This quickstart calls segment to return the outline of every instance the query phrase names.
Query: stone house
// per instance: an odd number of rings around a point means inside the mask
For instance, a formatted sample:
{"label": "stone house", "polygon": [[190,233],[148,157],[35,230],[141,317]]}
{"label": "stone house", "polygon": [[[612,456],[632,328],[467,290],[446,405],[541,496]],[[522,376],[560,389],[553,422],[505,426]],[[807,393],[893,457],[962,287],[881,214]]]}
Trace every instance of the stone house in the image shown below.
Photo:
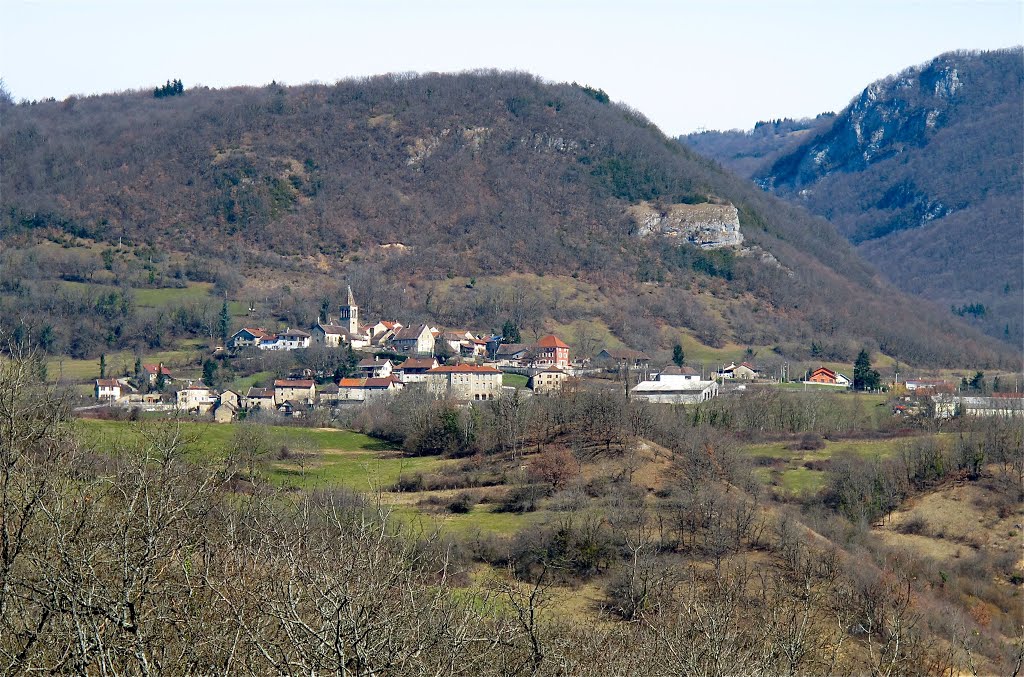
{"label": "stone house", "polygon": [[570,377],[565,371],[557,367],[551,366],[544,370],[538,372],[529,378],[528,386],[534,393],[543,394],[558,392],[562,390],[564,385]]}
{"label": "stone house", "polygon": [[176,394],[176,405],[178,409],[191,413],[202,415],[208,414],[218,402],[218,394],[210,388],[202,386],[190,386],[180,390]]}
{"label": "stone house", "polygon": [[403,327],[396,334],[391,343],[396,352],[415,355],[432,355],[435,347],[435,338],[433,333],[427,325],[419,325],[415,327]]}
{"label": "stone house", "polygon": [[393,372],[400,382],[404,384],[415,383],[424,383],[427,379],[426,372],[439,366],[438,361],[434,358],[409,358],[396,367]]}
{"label": "stone house", "polygon": [[274,381],[274,403],[278,406],[285,402],[290,401],[300,402],[306,404],[312,404],[315,400],[316,394],[314,381],[305,379],[279,379]]}
{"label": "stone house", "polygon": [[250,387],[242,401],[243,408],[250,411],[257,409],[261,409],[264,411],[273,411],[275,407],[274,388],[266,388]]}
{"label": "stone house", "polygon": [[471,400],[475,401],[496,399],[501,393],[503,373],[491,366],[467,365],[439,366],[426,372],[428,388],[437,395],[448,396],[461,400]]}

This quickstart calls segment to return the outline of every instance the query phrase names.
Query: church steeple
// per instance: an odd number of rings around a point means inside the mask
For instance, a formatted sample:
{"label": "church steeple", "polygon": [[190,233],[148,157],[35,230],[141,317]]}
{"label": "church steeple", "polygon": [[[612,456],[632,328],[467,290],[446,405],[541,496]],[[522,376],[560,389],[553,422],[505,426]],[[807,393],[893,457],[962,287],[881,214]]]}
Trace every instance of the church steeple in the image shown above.
{"label": "church steeple", "polygon": [[340,306],[340,312],[339,323],[346,327],[349,333],[353,335],[359,333],[359,328],[358,307],[355,302],[351,286],[347,287],[347,304]]}

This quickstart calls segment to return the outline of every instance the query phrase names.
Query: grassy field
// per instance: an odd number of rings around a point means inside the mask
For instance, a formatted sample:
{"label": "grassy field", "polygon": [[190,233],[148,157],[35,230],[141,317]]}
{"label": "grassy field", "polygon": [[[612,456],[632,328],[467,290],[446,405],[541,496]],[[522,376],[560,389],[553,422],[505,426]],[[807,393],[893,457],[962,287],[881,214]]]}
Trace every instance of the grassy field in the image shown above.
{"label": "grassy field", "polygon": [[[50,380],[82,381],[99,378],[99,359],[76,360],[68,357],[54,357],[47,361],[47,375]],[[149,352],[141,356],[144,363],[150,364],[162,362],[171,368],[194,360],[196,352],[206,345],[202,340],[181,341],[175,349]],[[136,357],[131,351],[121,351],[105,355],[108,377],[120,376],[133,371]]]}
{"label": "grassy field", "polygon": [[[265,426],[266,445],[270,450],[265,461],[266,473],[271,480],[284,485],[306,488],[343,487],[368,491],[383,490],[393,485],[400,475],[433,471],[449,461],[428,457],[406,457],[387,443],[352,431],[281,426]],[[83,419],[78,422],[84,440],[94,448],[115,452],[141,443],[171,423],[164,422],[144,424],[121,421],[102,421]],[[179,424],[190,456],[196,461],[215,463],[227,453],[238,430],[239,425],[222,425],[186,421]]]}
{"label": "grassy field", "polygon": [[[132,292],[136,306],[144,308],[155,308],[178,304],[208,300],[212,298],[213,284],[202,282],[190,282],[183,288],[134,288]],[[80,282],[61,281],[60,285],[65,289],[82,292],[104,292],[121,291],[118,287]]]}
{"label": "grassy field", "polygon": [[527,388],[528,379],[525,375],[518,374],[504,373],[502,379],[502,385],[519,388]]}
{"label": "grassy field", "polygon": [[247,392],[249,388],[260,382],[266,383],[270,383],[274,376],[274,372],[266,371],[262,372],[257,372],[248,376],[242,377],[235,380],[227,387],[243,395]]}
{"label": "grassy field", "polygon": [[778,442],[763,444],[749,445],[743,448],[743,453],[762,462],[772,464],[759,467],[755,472],[766,484],[772,485],[777,493],[788,495],[803,496],[815,493],[827,485],[829,478],[828,470],[807,468],[805,464],[817,461],[826,461],[841,453],[849,453],[866,459],[887,457],[896,454],[902,446],[908,442],[909,438],[889,438],[825,441],[825,448],[814,450],[790,449],[792,442]]}

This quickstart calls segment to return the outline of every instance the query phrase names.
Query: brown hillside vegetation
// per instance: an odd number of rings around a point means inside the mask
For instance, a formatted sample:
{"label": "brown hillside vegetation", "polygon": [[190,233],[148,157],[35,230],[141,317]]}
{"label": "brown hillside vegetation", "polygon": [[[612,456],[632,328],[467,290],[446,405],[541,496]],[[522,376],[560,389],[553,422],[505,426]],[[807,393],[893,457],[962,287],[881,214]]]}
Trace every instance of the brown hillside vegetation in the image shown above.
{"label": "brown hillside vegetation", "polygon": [[[68,244],[68,236],[133,247],[138,278],[156,285],[176,264],[179,278],[220,280],[232,294],[273,272],[322,270],[324,279],[352,278],[361,297],[394,292],[411,314],[427,314],[428,298],[404,293],[410,282],[458,277],[482,279],[514,272],[568,276],[606,286],[612,298],[653,286],[664,300],[644,305],[630,304],[628,312],[658,326],[702,284],[728,308],[703,340],[780,345],[783,352],[805,352],[813,341],[847,360],[861,344],[914,363],[994,365],[1019,359],[961,323],[886,286],[828,223],[769,196],[665,137],[638,112],[610,103],[591,88],[548,84],[525,74],[484,72],[455,75],[386,76],[314,86],[186,90],[182,96],[155,99],[148,91],[4,107],[0,143],[4,191],[1,227],[6,248],[31,246],[44,236]],[[749,251],[705,251],[652,238],[639,239],[628,208],[643,201],[658,205],[712,201],[735,204]],[[55,303],[25,280],[58,276],[58,266],[40,266],[35,254],[9,260],[9,288],[22,296],[4,311],[15,322],[15,307],[35,306],[52,315]],[[113,281],[135,286],[130,271],[106,264]],[[189,252],[187,264],[162,263],[172,252]],[[456,307],[456,318],[472,318],[473,307]]]}

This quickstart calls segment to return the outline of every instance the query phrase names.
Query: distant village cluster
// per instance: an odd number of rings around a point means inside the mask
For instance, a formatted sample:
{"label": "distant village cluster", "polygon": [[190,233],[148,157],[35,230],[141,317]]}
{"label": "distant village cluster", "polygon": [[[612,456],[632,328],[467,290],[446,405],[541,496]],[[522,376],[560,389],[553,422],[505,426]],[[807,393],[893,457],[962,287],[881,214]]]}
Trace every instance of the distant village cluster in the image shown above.
{"label": "distant village cluster", "polygon": [[[622,375],[629,397],[654,403],[691,405],[719,397],[721,384],[732,382],[738,390],[762,378],[756,367],[748,362],[725,365],[708,375],[682,364],[654,368],[647,354],[627,348],[604,348],[592,359],[574,359],[569,345],[551,333],[530,344],[509,341],[505,336],[419,324],[407,326],[397,321],[380,320],[373,324],[361,324],[359,308],[349,287],[346,304],[340,306],[337,323],[324,318],[307,331],[289,328],[275,333],[259,327],[244,327],[230,336],[226,348],[234,356],[246,350],[291,351],[316,347],[351,350],[361,355],[354,374],[319,383],[310,370],[274,380],[272,387],[249,387],[244,393],[176,379],[170,369],[159,363],[141,365],[149,387],[161,392],[169,382],[177,387],[171,402],[159,392],[137,393],[129,378],[96,378],[93,389],[97,401],[154,410],[172,409],[225,422],[256,412],[301,417],[312,410],[361,403],[407,388],[420,388],[434,395],[468,403],[495,400],[503,393],[505,374],[526,376],[528,392],[539,396],[577,388],[584,377],[615,371]],[[954,416],[964,405],[963,398],[951,399],[941,382],[906,381],[907,391],[919,387],[936,398],[936,416]],[[851,379],[824,366],[807,374],[804,384],[850,388]],[[974,408],[998,410],[973,401],[993,398],[971,398]],[[1020,401],[1003,400],[1001,406],[1020,406]],[[906,406],[894,413],[913,413]]]}

